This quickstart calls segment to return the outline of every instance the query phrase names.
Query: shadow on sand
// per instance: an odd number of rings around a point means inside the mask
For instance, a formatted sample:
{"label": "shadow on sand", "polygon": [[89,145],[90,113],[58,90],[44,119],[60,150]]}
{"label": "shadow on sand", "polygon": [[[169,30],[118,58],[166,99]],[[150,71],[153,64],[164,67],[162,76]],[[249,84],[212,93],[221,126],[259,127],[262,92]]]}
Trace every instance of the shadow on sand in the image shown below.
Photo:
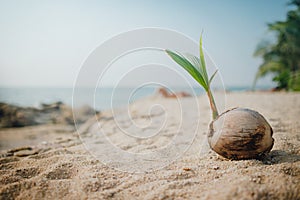
{"label": "shadow on sand", "polygon": [[294,163],[298,161],[300,161],[300,155],[299,155],[284,151],[285,150],[272,150],[268,155],[261,159],[262,162],[267,165],[273,164],[290,163]]}

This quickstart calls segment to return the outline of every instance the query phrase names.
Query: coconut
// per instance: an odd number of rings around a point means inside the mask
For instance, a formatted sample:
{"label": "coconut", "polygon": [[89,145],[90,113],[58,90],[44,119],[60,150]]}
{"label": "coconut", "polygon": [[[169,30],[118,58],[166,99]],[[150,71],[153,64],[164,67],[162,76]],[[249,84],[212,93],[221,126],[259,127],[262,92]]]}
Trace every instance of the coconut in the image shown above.
{"label": "coconut", "polygon": [[256,111],[244,108],[234,108],[223,113],[210,123],[209,127],[208,142],[211,148],[217,153],[226,158],[236,160],[243,159],[247,159],[258,158],[267,153],[272,149],[274,143],[274,139],[272,138],[273,132],[272,128],[264,117]]}

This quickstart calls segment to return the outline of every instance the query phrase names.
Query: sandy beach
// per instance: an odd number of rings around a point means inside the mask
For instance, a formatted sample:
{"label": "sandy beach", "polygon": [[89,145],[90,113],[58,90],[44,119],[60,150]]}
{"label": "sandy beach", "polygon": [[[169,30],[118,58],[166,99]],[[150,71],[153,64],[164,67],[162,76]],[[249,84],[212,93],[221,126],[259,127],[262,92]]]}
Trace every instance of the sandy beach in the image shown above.
{"label": "sandy beach", "polygon": [[[58,124],[37,125],[20,128],[0,128],[0,199],[215,199],[300,199],[300,93],[272,92],[233,92],[226,95],[225,110],[235,107],[244,107],[256,110],[263,114],[273,128],[275,143],[271,152],[261,160],[250,160],[236,161],[226,160],[209,149],[205,141],[211,117],[207,96],[181,98],[179,105],[176,99],[158,97],[154,96],[135,102],[127,108],[101,112],[76,128],[72,125]],[[125,160],[122,155],[129,155]],[[159,148],[168,147],[168,152],[163,148]],[[96,153],[92,155],[88,150]],[[97,119],[101,126],[97,125]]]}

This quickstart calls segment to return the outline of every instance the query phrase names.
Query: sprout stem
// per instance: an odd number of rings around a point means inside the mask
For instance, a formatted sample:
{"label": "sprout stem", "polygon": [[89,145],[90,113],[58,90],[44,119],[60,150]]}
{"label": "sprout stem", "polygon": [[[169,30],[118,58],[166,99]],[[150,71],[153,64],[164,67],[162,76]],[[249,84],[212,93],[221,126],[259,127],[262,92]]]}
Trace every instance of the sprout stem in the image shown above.
{"label": "sprout stem", "polygon": [[209,99],[211,109],[212,113],[212,117],[214,121],[218,116],[219,115],[218,112],[215,102],[213,95],[210,89],[211,88],[208,88],[207,93],[207,95]]}

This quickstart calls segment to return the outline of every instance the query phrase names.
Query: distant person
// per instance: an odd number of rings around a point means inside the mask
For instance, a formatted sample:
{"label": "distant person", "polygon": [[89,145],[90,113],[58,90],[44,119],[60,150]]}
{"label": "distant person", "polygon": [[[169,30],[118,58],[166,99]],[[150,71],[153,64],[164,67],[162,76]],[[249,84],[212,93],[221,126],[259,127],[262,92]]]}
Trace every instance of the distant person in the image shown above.
{"label": "distant person", "polygon": [[185,92],[179,92],[173,93],[169,93],[166,88],[162,87],[160,88],[159,88],[157,93],[161,95],[166,98],[170,98],[185,97],[190,97],[191,95]]}

